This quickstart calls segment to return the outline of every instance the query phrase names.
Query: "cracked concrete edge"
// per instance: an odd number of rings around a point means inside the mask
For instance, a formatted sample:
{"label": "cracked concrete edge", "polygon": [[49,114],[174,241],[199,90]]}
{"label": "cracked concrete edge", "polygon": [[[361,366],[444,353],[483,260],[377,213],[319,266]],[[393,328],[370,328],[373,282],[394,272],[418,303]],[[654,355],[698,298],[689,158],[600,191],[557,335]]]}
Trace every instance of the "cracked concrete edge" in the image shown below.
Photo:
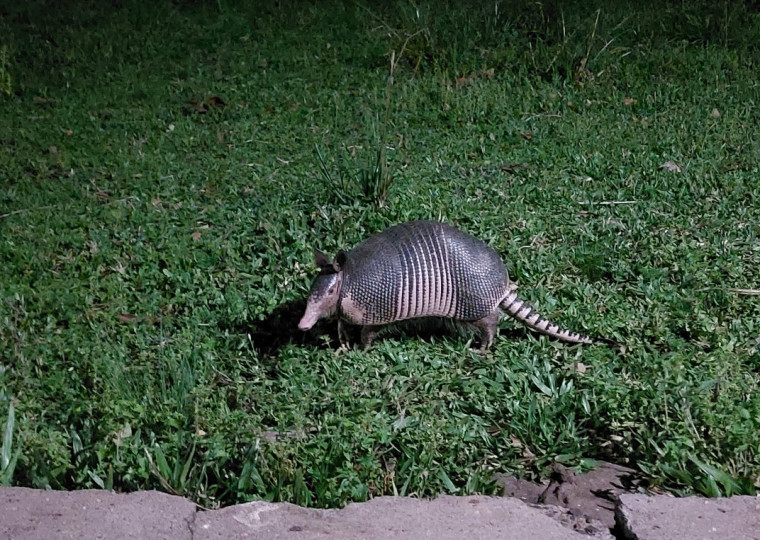
{"label": "cracked concrete edge", "polygon": [[622,494],[616,506],[616,537],[628,540],[656,540],[705,539],[724,538],[734,540],[760,540],[760,496],[736,496],[728,498],[714,499],[699,497],[690,497],[678,498],[666,495],[651,496],[642,494]]}
{"label": "cracked concrete edge", "polygon": [[[100,490],[89,490],[70,492],[36,490],[27,488],[0,488],[0,538],[18,540],[45,538],[75,539],[84,538],[114,538],[137,539],[148,538],[210,540],[218,538],[327,539],[433,538],[439,540],[470,538],[543,538],[548,539],[613,538],[604,526],[595,528],[593,521],[565,508],[549,505],[532,505],[510,497],[467,496],[457,497],[444,495],[432,500],[395,497],[379,497],[364,503],[352,503],[342,509],[324,510],[300,507],[289,503],[252,502],[216,510],[198,511],[195,504],[184,498],[154,491],[123,494]],[[739,540],[760,540],[760,497],[739,496],[728,499],[684,498],[624,493],[618,499],[616,537],[644,540],[728,538]]]}
{"label": "cracked concrete edge", "polygon": [[292,504],[260,501],[237,505],[217,510],[197,511],[196,505],[187,499],[154,491],[147,491],[124,494],[100,490],[86,490],[70,492],[37,490],[26,488],[0,488],[0,538],[27,540],[42,538],[122,538],[127,539],[160,538],[168,540],[211,540],[216,538],[327,539],[433,538],[443,540],[467,537],[486,539],[532,537],[562,540],[578,540],[582,538],[611,539],[606,529],[590,534],[585,521],[576,530],[565,509],[536,508],[512,498],[479,496],[456,497],[444,495],[432,500],[395,497],[379,497],[364,503],[352,503],[342,509],[324,510],[300,507]]}
{"label": "cracked concrete edge", "polygon": [[394,497],[379,497],[364,503],[353,503],[340,510],[322,510],[300,507],[286,503],[275,504],[259,501],[197,514],[193,528],[195,540],[214,540],[226,538],[265,538],[275,540],[335,539],[344,540],[359,538],[370,540],[393,538],[452,540],[470,537],[483,539],[530,538],[580,540],[586,538],[612,539],[608,531],[573,530],[554,518],[551,514],[515,499],[500,497],[474,496],[457,497],[444,495],[431,500]]}

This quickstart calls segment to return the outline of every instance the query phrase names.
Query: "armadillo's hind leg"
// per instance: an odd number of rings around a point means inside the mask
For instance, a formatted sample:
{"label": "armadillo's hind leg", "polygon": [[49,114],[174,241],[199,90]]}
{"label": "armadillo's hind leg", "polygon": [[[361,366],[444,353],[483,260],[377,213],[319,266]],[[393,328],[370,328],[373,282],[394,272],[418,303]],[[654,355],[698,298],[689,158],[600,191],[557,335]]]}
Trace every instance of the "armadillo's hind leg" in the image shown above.
{"label": "armadillo's hind leg", "polygon": [[497,308],[485,317],[482,318],[471,323],[477,330],[480,336],[480,351],[485,352],[489,349],[493,342],[499,320],[500,310]]}
{"label": "armadillo's hind leg", "polygon": [[361,340],[362,346],[365,350],[370,346],[372,342],[377,336],[384,327],[386,325],[368,325],[362,327],[361,334]]}

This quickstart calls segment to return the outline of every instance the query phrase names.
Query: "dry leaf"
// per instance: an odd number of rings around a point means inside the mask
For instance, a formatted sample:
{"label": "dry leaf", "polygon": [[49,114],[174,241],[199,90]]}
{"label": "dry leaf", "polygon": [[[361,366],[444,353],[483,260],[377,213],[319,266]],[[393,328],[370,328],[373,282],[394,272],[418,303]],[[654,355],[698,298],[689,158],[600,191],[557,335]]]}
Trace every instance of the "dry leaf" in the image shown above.
{"label": "dry leaf", "polygon": [[718,118],[721,116],[720,113],[717,108],[714,108],[711,113],[711,115],[712,117],[717,119]]}
{"label": "dry leaf", "polygon": [[125,424],[122,428],[118,430],[113,433],[113,440],[114,444],[118,447],[122,445],[124,440],[132,436],[132,430],[130,424]]}
{"label": "dry leaf", "polygon": [[622,100],[623,104],[628,106],[636,103],[637,100],[633,98],[629,97],[627,97]]}
{"label": "dry leaf", "polygon": [[117,319],[121,322],[122,322],[126,323],[131,322],[137,319],[138,318],[134,315],[126,313],[122,313],[117,316]]}
{"label": "dry leaf", "polygon": [[511,445],[514,448],[523,449],[524,445],[520,439],[513,435],[510,435]]}
{"label": "dry leaf", "polygon": [[352,157],[356,156],[358,150],[362,150],[364,148],[360,145],[350,145],[345,148],[350,152],[350,153]]}
{"label": "dry leaf", "polygon": [[523,458],[530,460],[535,459],[535,454],[519,439],[513,435],[510,435],[511,443],[511,447],[521,450],[521,454]]}
{"label": "dry leaf", "polygon": [[578,362],[575,367],[577,372],[582,375],[586,373],[587,368],[586,367],[584,363]]}
{"label": "dry leaf", "polygon": [[660,169],[665,169],[670,172],[680,173],[681,172],[681,168],[679,165],[672,161],[667,161],[660,165]]}
{"label": "dry leaf", "polygon": [[206,111],[205,105],[199,101],[193,100],[188,100],[185,104],[185,112],[191,112],[193,111],[203,115]]}
{"label": "dry leaf", "polygon": [[207,99],[206,103],[208,107],[222,107],[226,105],[226,103],[223,99],[218,96],[211,96],[211,97]]}
{"label": "dry leaf", "polygon": [[197,231],[192,234],[192,239],[195,241],[199,241],[202,235],[201,232]]}
{"label": "dry leaf", "polygon": [[211,108],[222,108],[227,104],[220,96],[211,96],[204,101],[188,100],[183,107],[185,114],[195,113],[200,114],[206,114]]}

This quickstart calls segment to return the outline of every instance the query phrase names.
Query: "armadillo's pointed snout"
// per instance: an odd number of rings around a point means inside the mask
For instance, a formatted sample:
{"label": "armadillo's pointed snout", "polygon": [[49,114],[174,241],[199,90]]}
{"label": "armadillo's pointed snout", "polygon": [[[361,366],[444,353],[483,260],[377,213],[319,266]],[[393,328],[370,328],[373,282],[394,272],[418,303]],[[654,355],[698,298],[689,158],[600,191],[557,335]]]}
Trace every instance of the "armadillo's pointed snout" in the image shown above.
{"label": "armadillo's pointed snout", "polygon": [[298,324],[298,328],[303,331],[306,331],[312,328],[320,318],[320,312],[315,309],[313,305],[309,304],[304,314]]}
{"label": "armadillo's pointed snout", "polygon": [[306,331],[313,327],[315,323],[315,321],[309,320],[306,314],[298,323],[298,328],[303,331]]}

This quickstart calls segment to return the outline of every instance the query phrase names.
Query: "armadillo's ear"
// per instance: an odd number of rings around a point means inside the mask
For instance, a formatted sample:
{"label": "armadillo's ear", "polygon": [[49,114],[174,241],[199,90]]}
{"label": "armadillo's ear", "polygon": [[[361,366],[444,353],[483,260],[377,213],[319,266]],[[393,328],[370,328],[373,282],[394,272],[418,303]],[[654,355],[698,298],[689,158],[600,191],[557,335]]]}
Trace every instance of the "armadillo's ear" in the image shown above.
{"label": "armadillo's ear", "polygon": [[340,272],[344,267],[347,260],[347,255],[345,251],[341,250],[337,254],[334,261],[332,265],[336,272]]}
{"label": "armadillo's ear", "polygon": [[332,263],[326,255],[317,249],[315,247],[314,252],[314,260],[315,264],[318,268],[331,267]]}

